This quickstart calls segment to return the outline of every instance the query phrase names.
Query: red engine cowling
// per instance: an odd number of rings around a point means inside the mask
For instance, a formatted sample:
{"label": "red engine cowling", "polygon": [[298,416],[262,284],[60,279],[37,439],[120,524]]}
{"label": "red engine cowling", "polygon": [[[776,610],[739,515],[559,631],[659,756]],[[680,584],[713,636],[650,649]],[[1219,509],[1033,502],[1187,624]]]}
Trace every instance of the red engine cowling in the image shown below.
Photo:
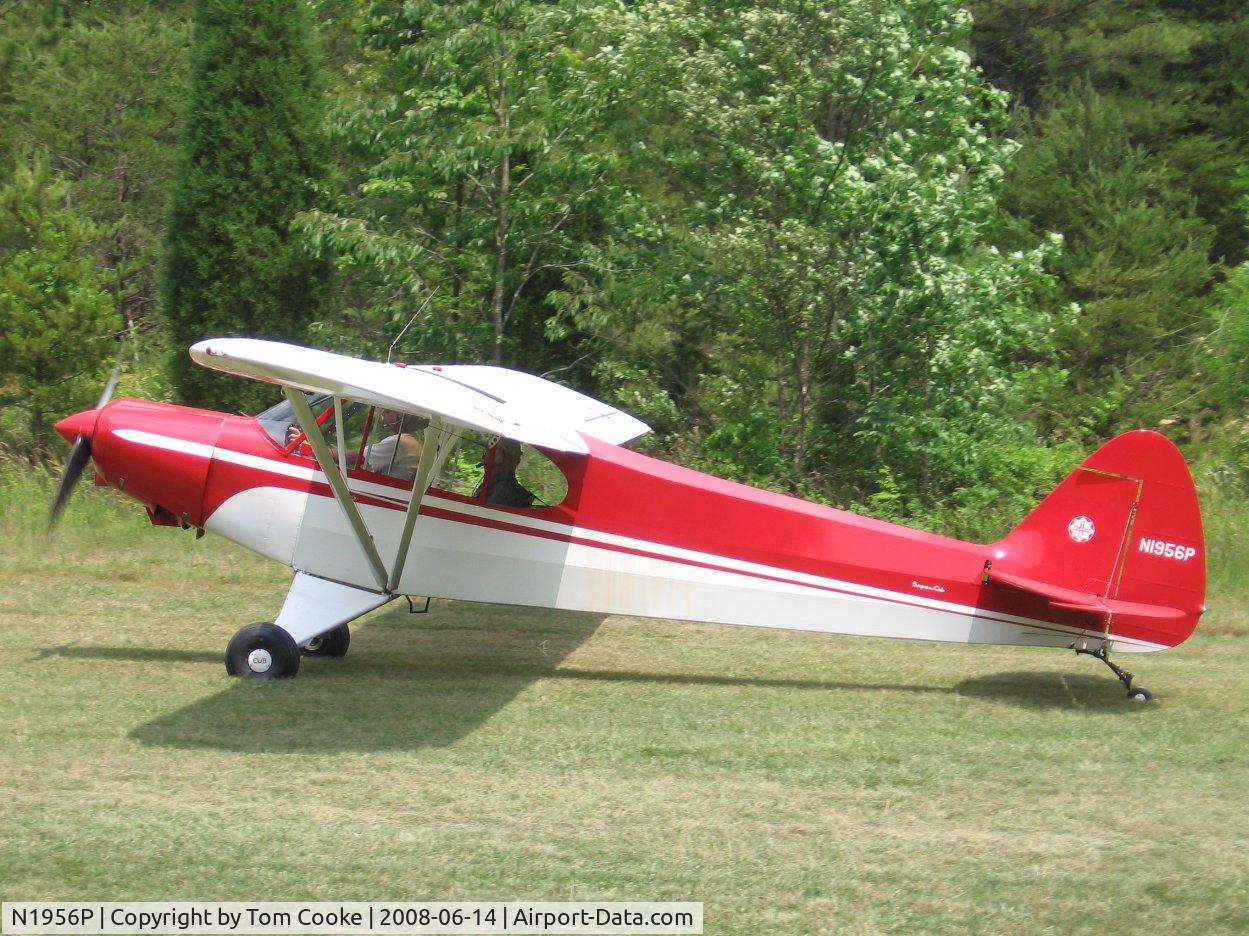
{"label": "red engine cowling", "polygon": [[226,414],[169,404],[124,399],[113,401],[97,411],[89,411],[71,416],[57,426],[58,431],[71,442],[80,435],[89,435],[92,455],[98,482],[115,488],[146,505],[154,524],[202,526],[204,519],[204,494],[208,470]]}

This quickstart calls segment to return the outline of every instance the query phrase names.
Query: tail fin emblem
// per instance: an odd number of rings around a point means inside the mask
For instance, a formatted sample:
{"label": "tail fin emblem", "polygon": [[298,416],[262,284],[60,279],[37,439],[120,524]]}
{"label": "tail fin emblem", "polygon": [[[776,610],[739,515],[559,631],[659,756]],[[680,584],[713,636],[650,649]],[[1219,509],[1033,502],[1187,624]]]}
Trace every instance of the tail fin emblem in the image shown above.
{"label": "tail fin emblem", "polygon": [[1072,519],[1068,526],[1068,533],[1071,539],[1078,543],[1085,543],[1090,541],[1093,537],[1095,533],[1095,527],[1093,521],[1086,516],[1081,515]]}

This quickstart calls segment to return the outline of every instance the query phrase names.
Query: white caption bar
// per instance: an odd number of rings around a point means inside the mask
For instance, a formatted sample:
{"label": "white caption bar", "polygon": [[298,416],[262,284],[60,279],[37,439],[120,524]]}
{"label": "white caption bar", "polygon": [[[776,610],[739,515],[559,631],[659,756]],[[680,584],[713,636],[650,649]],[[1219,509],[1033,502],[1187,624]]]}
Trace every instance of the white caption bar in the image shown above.
{"label": "white caption bar", "polygon": [[2,926],[3,934],[310,934],[547,934],[701,934],[703,930],[703,904],[699,902],[342,902],[110,902],[4,902]]}

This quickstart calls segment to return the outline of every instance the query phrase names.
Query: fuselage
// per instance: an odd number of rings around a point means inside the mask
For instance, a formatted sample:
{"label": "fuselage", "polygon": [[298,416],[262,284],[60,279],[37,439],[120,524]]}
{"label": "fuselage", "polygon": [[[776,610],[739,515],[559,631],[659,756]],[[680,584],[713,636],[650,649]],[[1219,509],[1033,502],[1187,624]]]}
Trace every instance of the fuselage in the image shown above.
{"label": "fuselage", "polygon": [[[1065,647],[1082,638],[1105,640],[1119,650],[1155,650],[1163,647],[1129,626],[1108,634],[1091,616],[985,584],[986,561],[1010,567],[1002,544],[979,545],[914,530],[742,485],[664,462],[587,436],[588,455],[546,452],[567,478],[568,496],[555,507],[511,508],[432,487],[424,499],[396,593],[618,614],[896,638]],[[155,523],[201,527],[302,572],[361,588],[376,588],[368,562],[316,459],[280,446],[253,418],[133,400],[122,400],[67,421],[63,433],[91,431],[98,480],[144,503]],[[354,499],[384,561],[395,557],[411,492],[409,484],[356,468],[347,475]]]}

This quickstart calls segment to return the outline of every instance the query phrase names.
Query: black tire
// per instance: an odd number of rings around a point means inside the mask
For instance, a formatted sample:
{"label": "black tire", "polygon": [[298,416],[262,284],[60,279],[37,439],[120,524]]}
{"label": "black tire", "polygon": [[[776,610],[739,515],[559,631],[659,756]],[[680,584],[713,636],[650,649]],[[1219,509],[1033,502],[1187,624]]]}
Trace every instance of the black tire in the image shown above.
{"label": "black tire", "polygon": [[346,655],[350,644],[350,630],[347,624],[342,624],[327,632],[316,637],[302,645],[300,649],[303,656],[316,657],[339,658]]}
{"label": "black tire", "polygon": [[272,623],[263,622],[245,626],[237,632],[228,644],[225,655],[226,670],[230,675],[245,678],[269,679],[294,677],[298,671],[300,662],[299,648],[288,632]]}
{"label": "black tire", "polygon": [[1128,692],[1127,696],[1130,701],[1143,704],[1151,701],[1153,697],[1151,692],[1143,686],[1134,686]]}

